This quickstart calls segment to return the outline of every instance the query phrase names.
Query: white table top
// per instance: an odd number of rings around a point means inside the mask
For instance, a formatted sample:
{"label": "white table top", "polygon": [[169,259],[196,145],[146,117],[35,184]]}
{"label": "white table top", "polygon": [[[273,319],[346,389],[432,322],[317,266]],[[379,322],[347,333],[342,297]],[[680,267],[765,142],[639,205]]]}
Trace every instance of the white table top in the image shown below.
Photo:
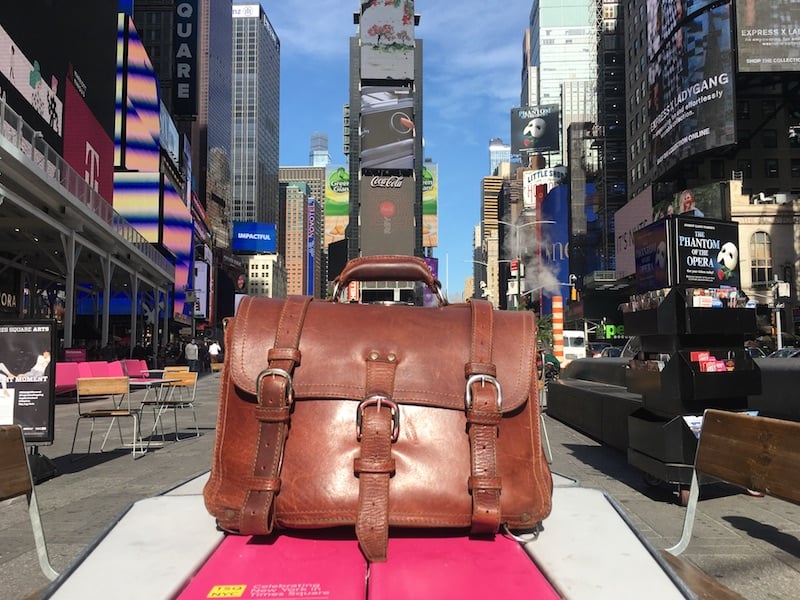
{"label": "white table top", "polygon": [[557,585],[558,591],[571,600],[619,600],[625,598],[655,600],[679,599],[687,597],[665,572],[663,565],[651,553],[652,549],[637,535],[609,498],[601,490],[573,487],[554,487],[552,512],[543,522],[543,530],[535,540],[525,543],[524,547],[548,578]]}
{"label": "white table top", "polygon": [[207,513],[200,495],[166,495],[137,501],[131,508],[77,567],[72,573],[66,572],[62,576],[69,575],[50,597],[55,599],[108,600],[172,599],[182,588],[188,577],[202,565],[222,540],[224,534],[216,529],[215,520]]}
{"label": "white table top", "polygon": [[[90,551],[84,560],[62,575],[55,583],[52,598],[70,600],[142,599],[173,598],[191,575],[197,571],[222,540],[223,534],[216,529],[214,520],[206,511],[200,491],[208,476],[204,474],[167,494],[137,502]],[[543,522],[544,529],[535,540],[525,543],[524,548],[563,596],[570,600],[595,600],[631,598],[653,600],[670,600],[688,597],[667,574],[664,563],[655,557],[653,549],[640,539],[609,498],[599,490],[568,485],[554,489],[552,514]]]}

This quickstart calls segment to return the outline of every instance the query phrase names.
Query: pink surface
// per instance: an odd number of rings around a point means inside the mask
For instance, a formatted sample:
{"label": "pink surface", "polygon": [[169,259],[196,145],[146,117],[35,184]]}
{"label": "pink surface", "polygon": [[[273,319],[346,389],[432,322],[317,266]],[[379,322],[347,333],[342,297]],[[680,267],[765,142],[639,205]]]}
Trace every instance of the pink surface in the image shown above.
{"label": "pink surface", "polygon": [[310,539],[279,534],[275,539],[246,536],[227,536],[179,596],[177,600],[204,600],[208,598],[236,598],[242,600],[279,598],[285,600],[301,599],[306,600],[353,600],[366,598],[366,564],[355,540],[321,539]]}
{"label": "pink surface", "polygon": [[541,600],[560,599],[559,595],[517,542],[499,535],[493,540],[481,540],[462,537],[411,537],[389,538],[388,562],[370,564],[368,599],[372,600],[421,599],[434,599],[438,600],[475,598],[502,599],[522,598]]}

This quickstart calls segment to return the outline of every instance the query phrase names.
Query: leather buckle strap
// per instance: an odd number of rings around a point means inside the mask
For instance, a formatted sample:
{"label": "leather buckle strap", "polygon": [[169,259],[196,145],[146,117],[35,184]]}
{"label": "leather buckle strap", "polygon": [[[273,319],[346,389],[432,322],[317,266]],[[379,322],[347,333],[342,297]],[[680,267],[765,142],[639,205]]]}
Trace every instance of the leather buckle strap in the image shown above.
{"label": "leather buckle strap", "polygon": [[383,395],[375,394],[364,400],[359,404],[356,418],[357,436],[357,440],[362,440],[362,427],[365,407],[374,406],[379,412],[384,405],[389,408],[392,420],[392,427],[391,440],[396,441],[399,436],[399,428],[400,424],[399,413],[399,406],[388,397]]}
{"label": "leather buckle strap", "polygon": [[472,333],[470,361],[465,367],[467,377],[465,405],[471,456],[471,472],[467,485],[472,497],[472,516],[471,533],[476,534],[493,534],[499,531],[502,518],[500,501],[502,481],[497,468],[497,437],[502,414],[502,392],[500,384],[496,378],[496,370],[492,356],[493,330],[494,321],[493,308],[488,302],[474,300],[470,301],[472,321]]}
{"label": "leather buckle strap", "polygon": [[390,479],[395,470],[395,462],[392,456],[392,444],[398,439],[400,428],[400,408],[392,399],[397,361],[396,355],[392,354],[382,357],[376,352],[370,352],[366,362],[366,398],[359,404],[356,415],[356,434],[360,444],[360,454],[354,460],[354,472],[359,481],[358,511],[356,521],[356,534],[365,557],[369,562],[382,562],[386,560],[388,540]]}
{"label": "leather buckle strap", "polygon": [[265,404],[262,400],[263,379],[266,377],[273,377],[278,376],[284,378],[284,383],[283,394],[286,401],[286,406],[289,407],[293,404],[293,398],[292,377],[286,370],[278,368],[266,368],[258,375],[257,382],[257,394],[258,404],[263,406]]}
{"label": "leather buckle strap", "polygon": [[258,437],[249,486],[240,516],[240,532],[245,533],[270,533],[273,527],[275,515],[275,495],[279,492],[281,484],[280,476],[285,442],[288,434],[290,410],[293,402],[292,371],[300,361],[299,341],[310,297],[289,296],[284,303],[271,353],[267,349],[268,365],[259,375],[257,381],[257,406],[254,416],[260,423]]}

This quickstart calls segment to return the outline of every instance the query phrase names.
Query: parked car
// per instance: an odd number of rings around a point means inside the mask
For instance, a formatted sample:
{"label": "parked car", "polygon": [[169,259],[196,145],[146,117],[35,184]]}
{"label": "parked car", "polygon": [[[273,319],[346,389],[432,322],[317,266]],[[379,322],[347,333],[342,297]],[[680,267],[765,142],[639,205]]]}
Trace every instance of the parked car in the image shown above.
{"label": "parked car", "polygon": [[600,357],[620,357],[622,353],[622,347],[616,346],[607,346],[600,352]]}
{"label": "parked car", "polygon": [[598,357],[602,356],[602,352],[606,349],[610,347],[610,344],[603,342],[590,342],[588,345],[588,350],[587,354],[592,357]]}
{"label": "parked car", "polygon": [[780,349],[776,350],[768,355],[767,354],[767,358],[789,358],[800,357],[800,348],[789,346],[787,346]]}
{"label": "parked car", "polygon": [[745,350],[751,358],[763,358],[767,356],[765,352],[761,348],[757,346],[745,346]]}

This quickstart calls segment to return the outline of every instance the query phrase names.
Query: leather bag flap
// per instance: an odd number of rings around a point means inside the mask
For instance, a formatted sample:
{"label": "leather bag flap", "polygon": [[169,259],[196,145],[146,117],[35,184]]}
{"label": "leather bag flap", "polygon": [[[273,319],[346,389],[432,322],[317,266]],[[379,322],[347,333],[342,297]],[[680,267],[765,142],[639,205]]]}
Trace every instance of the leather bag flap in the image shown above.
{"label": "leather bag flap", "polygon": [[[367,358],[373,352],[384,358],[392,355],[397,362],[394,402],[464,410],[466,384],[465,365],[469,360],[472,340],[470,308],[466,303],[436,308],[335,303],[312,301],[308,307],[300,339],[301,362],[294,370],[292,383],[295,401],[306,399],[363,399]],[[229,320],[226,332],[226,364],[234,384],[248,394],[255,395],[257,377],[268,365],[268,351],[272,348],[284,300],[247,296],[241,301],[236,317]],[[492,338],[493,342],[493,357],[502,391],[502,412],[509,412],[521,406],[528,398],[535,373],[536,330],[534,314],[529,312],[494,311]]]}

